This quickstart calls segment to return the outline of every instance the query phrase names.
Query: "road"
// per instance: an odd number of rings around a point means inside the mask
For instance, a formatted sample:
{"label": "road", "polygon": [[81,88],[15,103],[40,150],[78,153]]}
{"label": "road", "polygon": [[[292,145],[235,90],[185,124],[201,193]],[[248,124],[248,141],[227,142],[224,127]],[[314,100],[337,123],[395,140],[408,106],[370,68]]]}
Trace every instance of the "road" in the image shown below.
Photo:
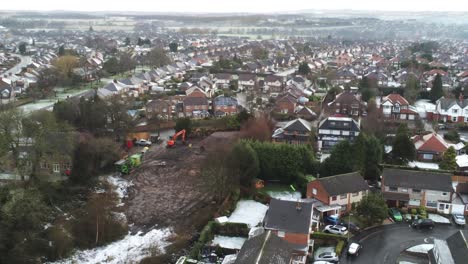
{"label": "road", "polygon": [[23,67],[25,67],[33,62],[30,56],[25,56],[16,54],[12,54],[12,56],[17,57],[20,59],[20,62],[16,65],[5,72],[3,75],[9,75],[10,73],[14,75],[15,74],[19,73]]}
{"label": "road", "polygon": [[458,228],[452,225],[438,225],[432,230],[417,230],[410,227],[408,223],[400,223],[396,224],[381,226],[364,231],[351,239],[351,242],[357,242],[363,246],[363,247],[358,257],[346,257],[346,247],[340,260],[341,264],[351,263],[368,264],[373,264],[377,263],[384,264],[395,264],[401,252],[412,246],[427,243],[432,243],[433,238],[443,239],[447,238],[459,230]]}

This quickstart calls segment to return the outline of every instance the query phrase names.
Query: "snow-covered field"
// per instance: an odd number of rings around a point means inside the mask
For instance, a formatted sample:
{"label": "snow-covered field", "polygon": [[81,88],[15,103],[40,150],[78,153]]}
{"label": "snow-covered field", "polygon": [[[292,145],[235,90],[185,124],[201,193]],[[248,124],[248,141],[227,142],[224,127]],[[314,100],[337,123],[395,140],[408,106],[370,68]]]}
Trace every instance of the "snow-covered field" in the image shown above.
{"label": "snow-covered field", "polygon": [[127,196],[127,189],[132,186],[133,186],[133,183],[127,180],[120,177],[114,176],[106,176],[106,179],[108,183],[114,186],[115,190],[115,191],[121,200]]}
{"label": "snow-covered field", "polygon": [[414,162],[409,162],[408,165],[410,167],[417,167],[423,169],[430,169],[437,170],[439,169],[439,165],[436,163],[430,163],[424,162],[412,161]]}
{"label": "snow-covered field", "polygon": [[432,244],[422,244],[420,245],[414,246],[405,250],[408,252],[417,253],[421,253],[426,254],[435,246]]}
{"label": "snow-covered field", "polygon": [[133,235],[129,234],[121,240],[117,241],[106,246],[88,250],[80,251],[69,258],[61,261],[55,262],[55,264],[67,264],[71,263],[90,264],[106,263],[110,264],[133,263],[137,263],[146,257],[150,256],[153,251],[164,252],[164,248],[168,245],[167,239],[172,233],[172,229],[162,229],[158,230],[154,229],[145,234],[139,233]]}
{"label": "snow-covered field", "polygon": [[449,224],[450,222],[450,220],[442,216],[435,214],[428,213],[428,218],[432,220],[436,223],[444,223]]}
{"label": "snow-covered field", "polygon": [[278,199],[280,200],[297,201],[301,199],[301,193],[299,192],[290,192],[284,191],[280,192],[268,191],[268,195],[272,198]]}
{"label": "snow-covered field", "polygon": [[220,236],[216,235],[213,240],[212,243],[213,246],[218,245],[223,248],[234,249],[241,249],[242,246],[246,240],[246,238],[242,237],[236,237]]}
{"label": "snow-covered field", "polygon": [[258,224],[262,222],[268,208],[267,206],[261,203],[251,200],[243,200],[238,202],[235,210],[229,218],[229,222],[242,223],[249,225],[249,227],[254,227],[258,225]]}

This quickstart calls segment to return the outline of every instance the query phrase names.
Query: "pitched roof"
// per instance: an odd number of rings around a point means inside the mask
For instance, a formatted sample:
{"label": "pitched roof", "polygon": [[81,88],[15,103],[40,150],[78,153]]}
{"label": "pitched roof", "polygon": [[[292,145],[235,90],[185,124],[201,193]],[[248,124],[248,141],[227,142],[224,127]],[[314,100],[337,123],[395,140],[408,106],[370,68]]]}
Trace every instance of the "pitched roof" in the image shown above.
{"label": "pitched roof", "polygon": [[425,171],[407,170],[387,168],[382,172],[383,184],[392,187],[402,187],[419,189],[432,190],[442,191],[447,192],[453,192],[451,174],[447,173]]}
{"label": "pitched roof", "polygon": [[357,121],[352,118],[348,117],[328,117],[320,122],[318,127],[320,128],[318,129],[333,129],[346,130],[353,131],[357,132],[360,131],[360,125]]}
{"label": "pitched roof", "polygon": [[390,94],[382,99],[382,105],[385,101],[389,101],[393,104],[397,103],[401,105],[409,105],[409,103],[404,97],[399,94],[395,93],[391,94]]}
{"label": "pitched roof", "polygon": [[421,151],[439,152],[440,153],[445,152],[448,148],[449,146],[441,136],[435,133],[431,133],[421,137],[419,136],[414,137],[413,139],[415,146],[416,150]]}
{"label": "pitched roof", "polygon": [[447,239],[446,241],[452,255],[455,264],[461,263],[465,263],[468,259],[468,231],[466,230],[460,230],[454,234]]}
{"label": "pitched roof", "polygon": [[283,128],[283,130],[290,132],[301,132],[306,133],[311,131],[311,124],[307,121],[303,119],[299,118],[298,118],[287,123]]}
{"label": "pitched roof", "polygon": [[293,233],[308,234],[311,223],[312,205],[311,203],[307,203],[274,199],[272,199],[264,220],[264,225],[266,229],[280,230]]}
{"label": "pitched roof", "polygon": [[220,95],[214,99],[214,104],[218,106],[237,106],[238,104],[238,102],[236,98],[227,96]]}
{"label": "pitched roof", "polygon": [[187,97],[183,100],[183,104],[186,106],[203,105],[208,105],[208,100],[206,98],[202,97]]}
{"label": "pitched roof", "polygon": [[292,245],[286,241],[280,238],[274,234],[270,231],[266,231],[266,232],[250,239],[245,242],[237,256],[235,264],[289,264],[294,251],[294,249]]}
{"label": "pitched roof", "polygon": [[358,172],[354,172],[350,173],[344,174],[321,178],[314,180],[320,182],[323,187],[327,192],[330,196],[334,196],[342,194],[355,193],[360,191],[364,191],[369,189],[368,185],[363,178]]}

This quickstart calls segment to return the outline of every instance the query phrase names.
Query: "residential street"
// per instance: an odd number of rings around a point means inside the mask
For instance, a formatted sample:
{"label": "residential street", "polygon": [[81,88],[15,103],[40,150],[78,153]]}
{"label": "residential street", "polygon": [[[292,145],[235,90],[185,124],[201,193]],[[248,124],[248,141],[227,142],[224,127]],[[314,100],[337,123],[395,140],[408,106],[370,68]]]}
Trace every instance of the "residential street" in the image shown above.
{"label": "residential street", "polygon": [[15,74],[21,71],[22,68],[32,63],[32,60],[30,56],[16,55],[12,55],[21,59],[20,63],[19,63],[12,68],[5,72],[4,75],[9,75],[10,73]]}
{"label": "residential street", "polygon": [[351,239],[352,242],[357,242],[363,246],[362,250],[358,257],[347,257],[346,251],[347,246],[343,252],[340,263],[348,263],[371,264],[379,263],[384,264],[392,264],[397,263],[397,260],[401,252],[410,247],[425,243],[432,243],[432,238],[446,239],[460,229],[452,225],[438,225],[432,230],[417,230],[410,227],[408,223],[401,223],[381,226],[368,230],[364,231]]}

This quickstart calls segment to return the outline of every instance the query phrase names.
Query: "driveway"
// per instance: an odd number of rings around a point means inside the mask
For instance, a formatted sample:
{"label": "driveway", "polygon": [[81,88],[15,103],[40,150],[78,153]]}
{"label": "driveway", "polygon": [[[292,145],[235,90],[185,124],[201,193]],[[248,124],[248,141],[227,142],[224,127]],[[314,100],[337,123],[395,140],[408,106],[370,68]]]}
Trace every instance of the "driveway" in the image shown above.
{"label": "driveway", "polygon": [[381,226],[364,231],[352,238],[350,242],[357,242],[363,246],[358,257],[347,257],[346,253],[347,247],[344,250],[339,263],[352,263],[373,264],[377,263],[384,264],[395,264],[401,252],[412,246],[427,243],[432,243],[434,238],[443,239],[447,238],[459,230],[458,228],[452,225],[438,225],[432,230],[417,230],[410,227],[408,223],[399,223],[397,224],[393,224]]}

